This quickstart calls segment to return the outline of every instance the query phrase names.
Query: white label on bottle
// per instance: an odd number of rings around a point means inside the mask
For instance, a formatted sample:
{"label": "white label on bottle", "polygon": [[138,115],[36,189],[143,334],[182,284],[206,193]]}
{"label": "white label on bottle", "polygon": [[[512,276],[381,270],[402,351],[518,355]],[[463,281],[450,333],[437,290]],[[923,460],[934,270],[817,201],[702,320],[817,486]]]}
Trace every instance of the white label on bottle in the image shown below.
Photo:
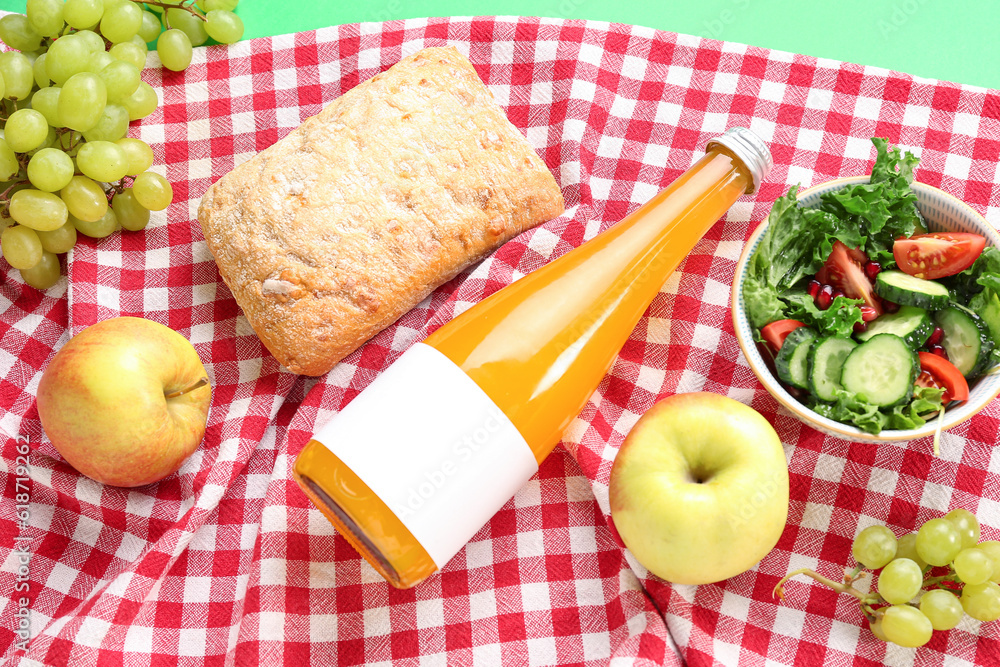
{"label": "white label on bottle", "polygon": [[356,474],[392,510],[440,568],[451,559],[538,469],[534,454],[514,425],[478,385],[445,355],[429,345],[419,343],[410,348],[314,436]]}

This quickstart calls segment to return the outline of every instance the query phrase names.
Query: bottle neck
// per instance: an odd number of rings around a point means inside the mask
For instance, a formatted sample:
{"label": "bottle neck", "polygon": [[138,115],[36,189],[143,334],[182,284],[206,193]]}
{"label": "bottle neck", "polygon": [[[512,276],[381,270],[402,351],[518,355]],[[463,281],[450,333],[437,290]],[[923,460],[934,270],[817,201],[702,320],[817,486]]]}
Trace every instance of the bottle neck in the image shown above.
{"label": "bottle neck", "polygon": [[691,168],[641,208],[590,241],[487,298],[429,336],[425,342],[439,350],[466,372],[514,423],[540,462],[560,439],[565,428],[584,406],[666,279],[698,241],[747,188],[751,178],[745,166],[725,146],[717,146]]}

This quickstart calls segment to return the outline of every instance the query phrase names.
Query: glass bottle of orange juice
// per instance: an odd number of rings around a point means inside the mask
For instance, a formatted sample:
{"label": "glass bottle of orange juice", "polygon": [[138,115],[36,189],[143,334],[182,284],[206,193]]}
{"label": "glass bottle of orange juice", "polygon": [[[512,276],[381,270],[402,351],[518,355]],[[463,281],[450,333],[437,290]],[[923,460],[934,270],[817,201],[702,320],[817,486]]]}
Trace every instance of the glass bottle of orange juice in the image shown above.
{"label": "glass bottle of orange juice", "polygon": [[634,213],[579,247],[481,301],[408,350],[314,436],[295,460],[292,473],[309,498],[372,566],[397,588],[411,587],[445,565],[531,476],[593,393],[664,281],[705,233],[742,194],[754,192],[773,164],[766,145],[746,128],[734,128],[709,143],[704,157]]}

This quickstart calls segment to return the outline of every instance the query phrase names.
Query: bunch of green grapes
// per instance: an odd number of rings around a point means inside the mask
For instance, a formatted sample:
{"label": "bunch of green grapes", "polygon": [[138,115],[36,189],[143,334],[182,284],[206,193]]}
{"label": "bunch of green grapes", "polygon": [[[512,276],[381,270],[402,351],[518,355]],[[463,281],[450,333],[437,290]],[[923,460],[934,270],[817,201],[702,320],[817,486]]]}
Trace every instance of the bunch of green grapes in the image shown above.
{"label": "bunch of green grapes", "polygon": [[146,64],[148,43],[155,43],[163,66],[179,72],[190,64],[193,48],[210,40],[230,44],[242,38],[243,22],[232,11],[239,0],[179,0],[140,3],[132,0],[27,0],[26,14],[9,14],[0,19],[0,39],[13,50],[0,53],[0,248],[4,257],[33,288],[46,289],[57,283],[61,273],[58,255],[70,251],[80,234],[102,239],[120,228],[136,231],[146,227],[151,212],[165,209],[173,199],[172,185],[162,176],[150,170],[155,156],[147,143],[127,136],[130,123],[150,115],[159,104],[155,90],[139,76]]}
{"label": "bunch of green grapes", "polygon": [[[955,509],[941,518],[934,518],[921,525],[917,531],[897,539],[890,529],[881,525],[873,525],[861,531],[853,543],[852,552],[859,565],[842,583],[832,581],[810,570],[798,570],[781,580],[775,590],[776,595],[783,596],[783,583],[796,574],[805,574],[837,591],[850,594],[857,598],[875,637],[905,647],[922,646],[929,641],[934,630],[951,630],[967,615],[982,622],[1000,620],[1000,541],[980,541],[980,526],[975,516],[966,509]],[[880,570],[875,593],[863,593],[851,585],[859,576],[863,569]]]}

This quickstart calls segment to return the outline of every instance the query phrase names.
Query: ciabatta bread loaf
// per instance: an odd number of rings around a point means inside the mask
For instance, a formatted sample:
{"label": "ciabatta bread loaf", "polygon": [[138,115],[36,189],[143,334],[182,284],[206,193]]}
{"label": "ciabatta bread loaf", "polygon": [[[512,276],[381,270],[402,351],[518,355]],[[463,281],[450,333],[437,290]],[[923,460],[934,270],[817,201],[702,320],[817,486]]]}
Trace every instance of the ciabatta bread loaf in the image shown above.
{"label": "ciabatta bread loaf", "polygon": [[521,133],[509,122],[467,59],[453,48],[429,48],[415,54],[342,95],[280,141],[234,169],[209,188],[201,202],[198,219],[222,277],[266,348],[291,372],[319,376],[426,297],[431,291],[517,234],[562,213],[564,202],[555,180]]}

